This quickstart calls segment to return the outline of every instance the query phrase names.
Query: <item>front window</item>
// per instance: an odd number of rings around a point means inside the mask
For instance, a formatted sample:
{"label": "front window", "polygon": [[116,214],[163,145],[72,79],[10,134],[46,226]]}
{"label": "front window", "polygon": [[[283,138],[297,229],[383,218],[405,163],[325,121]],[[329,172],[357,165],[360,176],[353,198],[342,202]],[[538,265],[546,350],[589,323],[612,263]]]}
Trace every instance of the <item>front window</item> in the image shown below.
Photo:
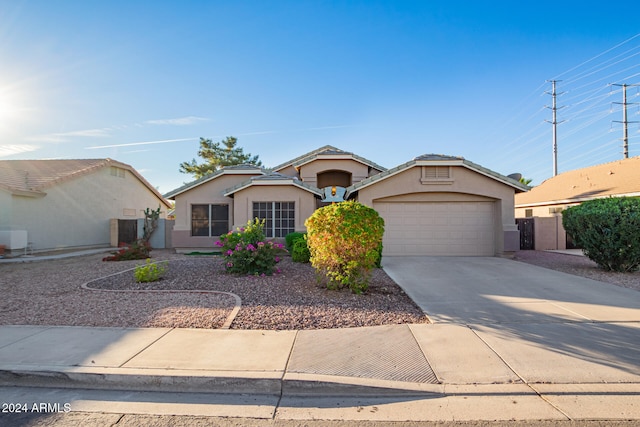
{"label": "front window", "polygon": [[275,237],[284,237],[295,230],[295,206],[294,202],[253,202],[253,217],[261,220],[265,219],[265,225],[264,229],[266,237],[274,238]]}
{"label": "front window", "polygon": [[223,235],[229,231],[229,206],[225,204],[200,204],[198,205],[192,205],[191,236],[202,236],[211,237]]}

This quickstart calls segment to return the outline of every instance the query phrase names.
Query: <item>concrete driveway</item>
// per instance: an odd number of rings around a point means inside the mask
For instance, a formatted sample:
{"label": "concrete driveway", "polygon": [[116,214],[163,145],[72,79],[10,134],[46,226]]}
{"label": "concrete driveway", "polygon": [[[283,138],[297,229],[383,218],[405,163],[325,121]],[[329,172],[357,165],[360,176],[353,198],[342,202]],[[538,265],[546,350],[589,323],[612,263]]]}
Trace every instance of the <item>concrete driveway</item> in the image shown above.
{"label": "concrete driveway", "polygon": [[507,259],[480,257],[384,257],[383,268],[428,315],[436,323],[444,322],[470,324],[532,323],[584,322],[640,322],[640,292]]}
{"label": "concrete driveway", "polygon": [[430,345],[455,345],[454,335],[468,329],[504,361],[511,369],[528,382],[621,382],[640,383],[640,292],[507,259],[476,257],[384,257],[383,268],[423,310],[435,324],[430,328],[446,328],[450,330],[452,339],[447,342],[430,342]]}

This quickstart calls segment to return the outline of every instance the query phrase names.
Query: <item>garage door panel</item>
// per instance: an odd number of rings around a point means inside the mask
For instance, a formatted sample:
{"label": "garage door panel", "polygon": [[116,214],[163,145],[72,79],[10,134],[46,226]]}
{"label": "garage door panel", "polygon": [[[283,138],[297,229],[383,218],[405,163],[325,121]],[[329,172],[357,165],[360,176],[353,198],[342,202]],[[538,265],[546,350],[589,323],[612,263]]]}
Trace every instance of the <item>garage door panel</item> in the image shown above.
{"label": "garage door panel", "polygon": [[494,206],[493,202],[400,202],[388,203],[374,203],[374,207],[385,220],[385,233],[383,241],[385,255],[422,255],[445,256],[491,256],[495,255]]}

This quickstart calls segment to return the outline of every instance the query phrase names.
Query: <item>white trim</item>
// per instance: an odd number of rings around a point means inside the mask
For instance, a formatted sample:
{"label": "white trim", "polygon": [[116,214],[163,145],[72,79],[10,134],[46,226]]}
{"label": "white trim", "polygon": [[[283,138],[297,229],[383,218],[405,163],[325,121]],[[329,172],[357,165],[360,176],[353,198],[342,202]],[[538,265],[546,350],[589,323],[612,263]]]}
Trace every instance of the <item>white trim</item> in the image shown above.
{"label": "white trim", "polygon": [[[269,237],[266,232],[265,234],[267,238],[280,238],[285,236],[275,237],[276,225],[276,209],[275,204],[278,203],[283,204],[281,203],[293,204],[293,208],[294,216],[293,220],[294,222],[293,231],[295,231],[296,217],[296,202],[292,200],[290,201],[265,201],[253,200],[251,206],[251,217],[256,218],[255,213],[255,207],[254,207],[256,203],[264,203],[270,205],[266,212],[270,214],[271,227],[269,231],[273,234]],[[266,223],[270,218],[263,218],[265,221],[265,226],[266,228]],[[280,227],[279,230],[288,229],[288,227]],[[279,210],[279,211],[282,216],[282,205]]]}

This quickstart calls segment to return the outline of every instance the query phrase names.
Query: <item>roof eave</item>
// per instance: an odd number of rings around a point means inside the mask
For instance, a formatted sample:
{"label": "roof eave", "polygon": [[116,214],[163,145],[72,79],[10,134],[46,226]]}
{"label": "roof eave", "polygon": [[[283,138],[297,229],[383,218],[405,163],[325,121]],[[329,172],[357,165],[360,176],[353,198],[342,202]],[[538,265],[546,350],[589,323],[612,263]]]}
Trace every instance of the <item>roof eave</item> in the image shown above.
{"label": "roof eave", "polygon": [[239,184],[237,186],[227,189],[223,195],[229,197],[234,194],[249,187],[256,186],[294,186],[309,192],[320,197],[322,196],[321,190],[311,186],[302,183],[292,178],[293,179],[282,179],[270,180],[266,179],[262,180],[249,180]]}
{"label": "roof eave", "polygon": [[339,150],[338,148],[330,145],[326,145],[324,146],[312,151],[299,156],[286,162],[276,166],[271,169],[274,171],[278,171],[290,166],[293,166],[297,162],[302,160],[306,158],[317,154],[323,151],[330,150]]}
{"label": "roof eave", "polygon": [[355,154],[346,152],[337,154],[323,154],[321,151],[320,153],[307,157],[291,164],[297,171],[301,167],[314,161],[319,160],[353,160],[366,166],[380,171],[385,171],[387,169],[369,160]]}
{"label": "roof eave", "polygon": [[244,169],[246,170],[238,169],[233,169],[229,170],[221,169],[206,176],[193,181],[182,186],[165,194],[164,197],[171,200],[175,200],[175,197],[197,187],[215,179],[223,175],[265,175],[265,170],[261,168],[256,170]]}
{"label": "roof eave", "polygon": [[463,160],[463,165],[469,169],[473,170],[478,173],[497,180],[515,189],[516,191],[523,192],[529,191],[532,188],[518,181],[483,167],[467,160]]}
{"label": "roof eave", "polygon": [[640,192],[635,192],[631,193],[607,194],[590,197],[571,198],[537,202],[515,204],[515,208],[523,208],[532,207],[549,206],[563,204],[569,204],[580,203],[591,200],[598,199],[614,197],[640,197]]}
{"label": "roof eave", "polygon": [[345,195],[345,199],[349,197],[353,194],[362,189],[416,166],[460,166],[474,171],[480,174],[499,181],[506,185],[513,187],[517,191],[523,192],[528,191],[530,187],[512,179],[492,171],[474,163],[464,159],[426,160],[416,160],[414,159],[398,166],[368,178],[347,188]]}
{"label": "roof eave", "polygon": [[407,162],[390,169],[381,172],[377,174],[367,178],[359,182],[348,187],[345,193],[345,199],[347,199],[353,194],[364,188],[386,179],[408,169],[416,164],[416,160],[412,160]]}

